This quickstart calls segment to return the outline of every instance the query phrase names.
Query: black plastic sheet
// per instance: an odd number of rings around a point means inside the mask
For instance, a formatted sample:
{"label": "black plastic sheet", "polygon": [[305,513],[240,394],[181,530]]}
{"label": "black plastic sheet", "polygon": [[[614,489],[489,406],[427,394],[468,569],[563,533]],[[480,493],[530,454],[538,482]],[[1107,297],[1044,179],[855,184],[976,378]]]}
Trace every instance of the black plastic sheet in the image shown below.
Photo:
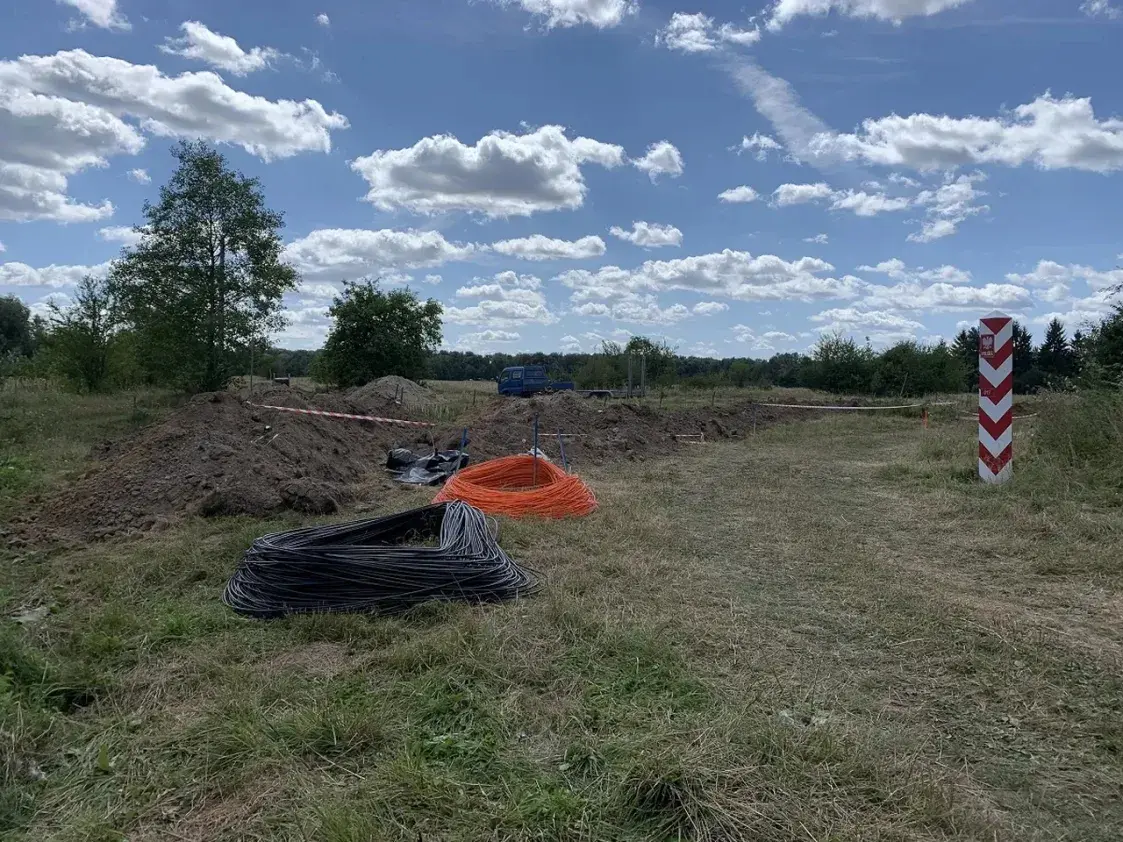
{"label": "black plastic sheet", "polygon": [[404,483],[430,486],[443,484],[454,472],[469,464],[468,454],[453,450],[439,451],[426,455],[418,455],[405,448],[397,448],[389,451],[386,466],[396,480]]}

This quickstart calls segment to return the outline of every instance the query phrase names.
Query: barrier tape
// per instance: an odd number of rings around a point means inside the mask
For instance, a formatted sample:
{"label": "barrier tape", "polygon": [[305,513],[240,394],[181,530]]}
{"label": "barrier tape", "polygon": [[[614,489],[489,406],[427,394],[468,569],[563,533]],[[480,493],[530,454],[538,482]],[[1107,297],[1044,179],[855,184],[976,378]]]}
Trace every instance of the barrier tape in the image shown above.
{"label": "barrier tape", "polygon": [[[1031,413],[1033,414],[1017,415],[1012,416],[1014,421],[1030,418],[1034,418],[1039,416],[1039,413]],[[959,416],[960,420],[978,421],[978,415],[972,415],[970,416]]]}
{"label": "barrier tape", "polygon": [[934,403],[923,403],[895,406],[834,406],[799,404],[758,403],[757,406],[782,408],[826,410],[831,411],[859,411],[912,409],[936,406],[950,406],[956,404],[953,402],[938,402]]}
{"label": "barrier tape", "polygon": [[260,405],[247,402],[247,405],[259,408],[309,415],[354,420],[359,420],[401,425],[424,427],[435,427],[436,425],[431,423],[381,417],[295,408],[270,405]]}

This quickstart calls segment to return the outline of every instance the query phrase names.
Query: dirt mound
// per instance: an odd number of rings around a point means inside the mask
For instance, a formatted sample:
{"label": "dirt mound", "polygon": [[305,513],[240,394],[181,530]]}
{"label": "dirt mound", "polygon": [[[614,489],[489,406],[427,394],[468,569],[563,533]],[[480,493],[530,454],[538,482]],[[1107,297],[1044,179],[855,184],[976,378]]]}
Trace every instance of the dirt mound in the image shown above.
{"label": "dirt mound", "polygon": [[540,448],[553,459],[561,455],[556,433],[563,432],[567,456],[574,467],[623,459],[642,459],[689,446],[684,436],[704,435],[706,440],[741,437],[770,424],[802,416],[797,412],[748,403],[727,407],[662,411],[648,404],[580,398],[569,392],[528,399],[493,398],[466,420],[434,429],[327,418],[263,408],[260,404],[410,419],[410,409],[373,389],[363,398],[331,391],[305,396],[288,389],[275,389],[255,396],[253,405],[228,392],[197,396],[162,422],[95,449],[89,471],[52,499],[25,526],[29,536],[95,539],[158,528],[189,515],[266,514],[285,509],[317,514],[332,512],[355,500],[390,493],[395,486],[384,468],[387,451],[398,446],[426,452],[433,443],[451,449],[459,446],[462,427],[469,427],[472,463],[530,450],[534,415],[539,415]]}
{"label": "dirt mound", "polygon": [[[557,433],[563,433],[567,458],[576,466],[585,463],[599,464],[621,458],[640,459],[681,446],[688,446],[686,437],[704,436],[706,440],[738,438],[758,429],[797,417],[790,411],[747,402],[733,406],[662,411],[649,404],[621,400],[607,401],[583,398],[573,393],[564,392],[530,399],[495,398],[468,423],[473,462],[526,451],[532,447],[534,415],[539,415],[539,447],[552,457],[560,455]],[[457,447],[460,439],[460,431],[441,431],[444,446]]]}
{"label": "dirt mound", "polygon": [[[226,392],[198,396],[162,422],[94,453],[100,459],[86,474],[46,504],[38,518],[36,531],[93,538],[156,528],[187,515],[250,514],[259,515],[285,509],[316,513],[331,512],[365,492],[391,485],[383,470],[387,451],[396,446],[419,447],[430,439],[427,428],[398,426],[317,417],[255,407]],[[337,393],[322,393],[306,399],[288,390],[278,390],[256,396],[254,403],[355,413],[365,411]],[[406,416],[399,407],[394,417]]]}
{"label": "dirt mound", "polygon": [[408,406],[431,405],[439,400],[431,390],[409,379],[394,375],[388,375],[351,390],[347,395],[348,399],[365,406],[372,401],[379,403],[390,402]]}

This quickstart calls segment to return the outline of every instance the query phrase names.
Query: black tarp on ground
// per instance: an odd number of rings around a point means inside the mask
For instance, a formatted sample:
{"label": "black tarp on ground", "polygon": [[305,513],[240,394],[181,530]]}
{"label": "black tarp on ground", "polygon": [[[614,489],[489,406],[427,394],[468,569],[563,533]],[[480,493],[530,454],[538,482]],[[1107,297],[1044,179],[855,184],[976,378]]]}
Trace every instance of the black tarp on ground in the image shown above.
{"label": "black tarp on ground", "polygon": [[429,485],[440,485],[457,470],[468,465],[469,461],[468,454],[453,450],[440,451],[427,455],[418,455],[405,448],[397,448],[389,451],[386,466],[397,481],[410,484]]}

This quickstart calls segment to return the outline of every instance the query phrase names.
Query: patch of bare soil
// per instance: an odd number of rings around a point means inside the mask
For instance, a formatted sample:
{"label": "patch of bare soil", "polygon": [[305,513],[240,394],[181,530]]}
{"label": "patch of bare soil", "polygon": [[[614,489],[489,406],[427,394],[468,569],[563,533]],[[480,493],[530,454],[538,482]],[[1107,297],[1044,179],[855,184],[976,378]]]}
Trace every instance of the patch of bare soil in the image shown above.
{"label": "patch of bare soil", "polygon": [[[469,428],[470,450],[474,462],[529,450],[532,446],[534,416],[539,416],[539,447],[551,456],[559,453],[557,433],[562,432],[568,459],[575,464],[599,464],[621,458],[640,459],[659,454],[692,441],[740,438],[758,429],[801,417],[798,410],[781,409],[748,402],[735,405],[662,411],[648,404],[584,398],[572,393],[563,392],[529,399],[495,398],[464,425]],[[442,439],[444,446],[453,448],[459,445],[461,430],[446,432]]]}
{"label": "patch of bare soil", "polygon": [[[427,428],[333,419],[260,408],[243,402],[235,395],[220,392],[198,396],[161,423],[140,431],[119,443],[95,450],[100,461],[63,491],[46,502],[36,521],[34,532],[94,539],[157,528],[187,515],[266,514],[286,509],[318,514],[332,512],[354,499],[362,485],[377,477],[389,485],[383,471],[387,450],[394,447],[426,447],[430,436]],[[371,399],[360,407],[338,393],[321,393],[307,398],[289,390],[280,389],[255,396],[254,403],[362,414],[377,411],[389,417],[405,417],[401,407]]]}

